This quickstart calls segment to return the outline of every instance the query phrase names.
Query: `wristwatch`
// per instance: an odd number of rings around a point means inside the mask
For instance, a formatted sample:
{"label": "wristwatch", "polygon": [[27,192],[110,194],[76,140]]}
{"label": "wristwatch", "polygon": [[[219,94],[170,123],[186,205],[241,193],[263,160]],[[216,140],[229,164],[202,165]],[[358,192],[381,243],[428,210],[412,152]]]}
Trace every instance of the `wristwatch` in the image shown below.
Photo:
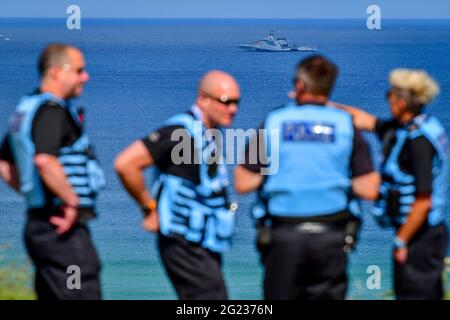
{"label": "wristwatch", "polygon": [[142,206],[141,207],[142,211],[144,215],[144,217],[146,217],[151,214],[151,212],[156,210],[157,208],[157,204],[155,200],[152,199],[147,202],[147,203]]}

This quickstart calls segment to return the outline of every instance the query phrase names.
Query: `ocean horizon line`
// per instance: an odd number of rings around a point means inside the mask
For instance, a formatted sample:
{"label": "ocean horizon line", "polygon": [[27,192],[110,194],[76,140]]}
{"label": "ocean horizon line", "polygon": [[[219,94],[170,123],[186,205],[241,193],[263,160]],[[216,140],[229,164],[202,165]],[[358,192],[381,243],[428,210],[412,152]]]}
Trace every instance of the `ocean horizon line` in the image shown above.
{"label": "ocean horizon line", "polygon": [[[235,18],[213,17],[164,17],[97,17],[83,16],[83,19],[98,20],[170,20],[184,20],[189,21],[193,20],[216,21],[233,21],[246,20],[263,21],[366,21],[368,17],[360,18],[311,18],[269,18],[271,17],[263,18],[245,17]],[[63,16],[54,17],[56,16],[40,17],[18,17],[0,16],[0,19],[15,20],[46,20],[50,19],[55,20],[66,20],[67,16]],[[448,18],[383,18],[383,21],[450,21],[450,17]]]}

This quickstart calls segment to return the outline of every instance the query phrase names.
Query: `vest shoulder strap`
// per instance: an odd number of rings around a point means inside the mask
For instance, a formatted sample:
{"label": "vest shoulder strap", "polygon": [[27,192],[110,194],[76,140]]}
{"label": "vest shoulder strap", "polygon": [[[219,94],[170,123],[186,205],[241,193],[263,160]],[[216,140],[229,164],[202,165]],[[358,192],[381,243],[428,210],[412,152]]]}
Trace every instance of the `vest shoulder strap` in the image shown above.
{"label": "vest shoulder strap", "polygon": [[176,114],[165,121],[164,124],[165,126],[178,125],[183,126],[188,131],[191,136],[195,136],[194,126],[195,122],[195,118],[193,114],[189,112],[185,112],[185,113]]}

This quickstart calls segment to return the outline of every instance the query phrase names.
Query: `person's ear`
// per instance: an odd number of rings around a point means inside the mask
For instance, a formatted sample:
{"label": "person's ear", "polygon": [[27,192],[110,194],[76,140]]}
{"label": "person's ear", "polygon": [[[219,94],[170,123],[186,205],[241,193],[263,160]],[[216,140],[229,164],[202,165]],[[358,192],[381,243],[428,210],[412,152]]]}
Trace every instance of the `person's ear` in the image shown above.
{"label": "person's ear", "polygon": [[198,95],[196,101],[197,106],[203,111],[205,108],[207,102],[207,98],[206,97],[202,95]]}
{"label": "person's ear", "polygon": [[295,84],[295,88],[296,92],[301,94],[305,92],[305,86],[303,82],[304,81],[298,80],[297,80]]}
{"label": "person's ear", "polygon": [[46,72],[45,77],[54,80],[52,81],[57,81],[60,76],[60,74],[62,71],[63,70],[59,67],[55,65],[54,65],[50,67],[49,67]]}

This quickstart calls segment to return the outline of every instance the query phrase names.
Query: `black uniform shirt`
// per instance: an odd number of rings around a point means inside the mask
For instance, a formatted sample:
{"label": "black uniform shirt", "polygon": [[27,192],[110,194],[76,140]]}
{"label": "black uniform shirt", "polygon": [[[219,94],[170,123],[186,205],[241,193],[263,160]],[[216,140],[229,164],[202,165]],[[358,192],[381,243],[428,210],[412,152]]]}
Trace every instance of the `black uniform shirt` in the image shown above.
{"label": "black uniform shirt", "polygon": [[[169,126],[162,127],[152,132],[147,136],[142,139],[142,141],[148,150],[157,168],[162,172],[183,178],[197,185],[200,184],[200,166],[194,162],[195,149],[194,139],[184,127],[180,125],[171,125]],[[182,142],[190,141],[190,158],[187,163],[175,164],[172,158],[172,151],[175,146]],[[172,140],[172,134],[178,129],[182,134],[182,138]],[[182,152],[176,152],[176,156],[183,156]]]}
{"label": "black uniform shirt", "polygon": [[[423,193],[432,193],[432,164],[436,151],[429,140],[423,136],[412,139],[408,139],[400,153],[399,158],[399,165],[401,170],[414,176],[416,194]],[[386,159],[395,143],[395,131],[402,126],[395,120],[384,121],[378,119],[376,125],[376,132],[383,144],[383,152]]]}
{"label": "black uniform shirt", "polygon": [[[57,157],[59,149],[63,147],[69,146],[75,142],[81,135],[81,128],[75,121],[70,113],[67,109],[60,106],[55,101],[46,101],[37,111],[32,124],[32,139],[35,146],[36,154],[48,154]],[[15,163],[8,137],[6,134],[0,147],[0,159],[5,160],[13,164]],[[44,184],[44,189],[46,200],[45,208],[51,207],[51,200],[54,196],[50,190]]]}

